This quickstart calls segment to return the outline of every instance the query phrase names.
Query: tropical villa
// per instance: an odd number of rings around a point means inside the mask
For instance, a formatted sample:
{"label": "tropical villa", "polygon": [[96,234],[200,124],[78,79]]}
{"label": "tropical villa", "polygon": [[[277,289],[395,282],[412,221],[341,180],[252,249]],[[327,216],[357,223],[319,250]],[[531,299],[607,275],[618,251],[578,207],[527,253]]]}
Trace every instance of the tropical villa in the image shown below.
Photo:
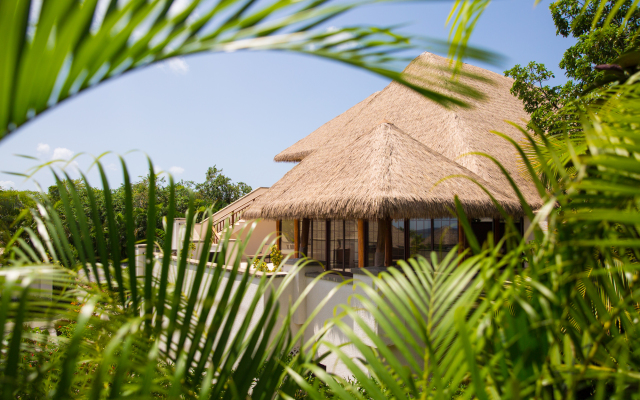
{"label": "tropical villa", "polygon": [[[293,253],[293,257],[307,256],[320,262],[325,268],[346,271],[359,267],[388,266],[401,259],[434,251],[441,255],[465,239],[454,214],[454,195],[458,196],[478,238],[483,242],[491,231],[494,237],[500,238],[505,224],[490,198],[478,184],[488,189],[522,229],[530,222],[524,220],[521,206],[507,179],[492,160],[476,153],[486,153],[501,163],[520,187],[527,202],[535,209],[542,204],[534,185],[521,175],[516,151],[508,141],[491,131],[501,132],[517,142],[524,141],[524,135],[507,121],[523,124],[528,118],[520,101],[510,93],[512,79],[465,63],[462,70],[481,79],[460,78],[487,97],[482,100],[467,99],[470,107],[453,106],[445,108],[394,81],[275,156],[276,162],[294,162],[299,163],[270,188],[260,188],[213,216],[220,230],[227,218],[237,231],[249,220],[260,219],[257,235],[261,241],[266,233],[279,232],[278,244],[284,253]],[[424,52],[405,69],[405,74],[446,82],[450,76],[448,59]],[[249,254],[262,254],[264,249],[250,249]]]}
{"label": "tropical villa", "polygon": [[[512,79],[469,65],[464,65],[461,72],[481,78],[472,80],[463,75],[460,80],[487,96],[482,100],[467,99],[470,107],[453,106],[446,108],[395,82],[357,104],[277,155],[277,162],[297,162],[295,166],[270,188],[258,188],[213,215],[214,234],[230,234],[229,249],[222,272],[223,278],[239,281],[241,277],[231,273],[233,263],[244,269],[253,258],[269,253],[266,244],[278,234],[278,245],[282,252],[291,256],[280,271],[255,273],[249,283],[254,289],[264,274],[271,276],[272,290],[281,290],[279,322],[288,323],[293,334],[303,329],[304,340],[316,340],[340,305],[352,303],[354,292],[363,295],[361,284],[372,285],[372,278],[363,271],[376,273],[402,259],[417,255],[441,257],[456,245],[465,246],[465,237],[454,214],[454,195],[458,197],[479,240],[503,236],[505,222],[490,198],[478,184],[486,188],[524,231],[529,224],[516,195],[497,165],[479,152],[488,154],[502,164],[520,188],[526,201],[534,209],[541,207],[541,200],[533,184],[518,172],[520,167],[515,149],[503,138],[490,132],[495,129],[517,142],[525,140],[521,131],[507,122],[525,123],[527,116],[519,100],[510,94]],[[450,76],[447,59],[424,52],[405,69],[405,73],[426,76],[432,82],[442,82],[441,90],[446,91]],[[340,346],[355,360],[362,356],[340,329],[331,326],[324,334],[324,340]],[[322,362],[327,371],[345,377],[352,373],[333,353]],[[260,324],[261,309],[252,309],[247,299],[238,309],[238,321],[249,318],[251,325]],[[200,253],[208,221],[204,221],[193,230],[196,247],[188,258]],[[242,255],[230,248],[247,234],[249,225],[255,227]],[[178,218],[174,226],[174,249],[178,250],[186,221]],[[385,332],[373,315],[368,315],[366,324],[385,341]],[[198,260],[188,260],[185,279],[192,282],[198,269]],[[292,275],[294,261],[304,255],[316,261],[307,263]],[[136,246],[140,266],[144,265],[145,244]],[[209,260],[219,248],[218,240],[214,239]],[[385,342],[391,351],[402,357],[401,351]],[[356,333],[362,328],[347,318]],[[299,300],[300,304],[289,316],[290,307]],[[336,270],[340,273],[321,274],[323,269]],[[172,256],[173,269],[177,266],[177,257]],[[321,344],[318,349],[319,354],[327,349]],[[262,301],[267,302],[269,295],[265,293]],[[236,264],[238,254],[244,258]]]}

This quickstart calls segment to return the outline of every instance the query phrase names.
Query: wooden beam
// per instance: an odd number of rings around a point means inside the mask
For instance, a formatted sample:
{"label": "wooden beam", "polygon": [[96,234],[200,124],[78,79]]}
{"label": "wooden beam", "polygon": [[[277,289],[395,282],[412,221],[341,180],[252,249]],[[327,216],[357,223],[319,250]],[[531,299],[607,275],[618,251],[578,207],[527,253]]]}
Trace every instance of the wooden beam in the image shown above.
{"label": "wooden beam", "polygon": [[310,221],[311,222],[309,218],[304,218],[302,221],[301,233],[300,242],[300,250],[302,253],[299,257],[308,257],[309,255],[308,247],[309,245]]}
{"label": "wooden beam", "polygon": [[365,220],[359,219],[357,224],[358,230],[358,268],[362,268],[366,266],[366,245],[365,224]]}
{"label": "wooden beam", "polygon": [[300,244],[299,235],[300,237],[300,230],[299,228],[300,224],[298,219],[294,219],[294,252],[293,257],[295,258],[299,258]]}
{"label": "wooden beam", "polygon": [[393,261],[393,257],[392,253],[393,249],[392,244],[392,220],[388,217],[385,221],[385,229],[386,233],[385,238],[385,266],[391,266]]}

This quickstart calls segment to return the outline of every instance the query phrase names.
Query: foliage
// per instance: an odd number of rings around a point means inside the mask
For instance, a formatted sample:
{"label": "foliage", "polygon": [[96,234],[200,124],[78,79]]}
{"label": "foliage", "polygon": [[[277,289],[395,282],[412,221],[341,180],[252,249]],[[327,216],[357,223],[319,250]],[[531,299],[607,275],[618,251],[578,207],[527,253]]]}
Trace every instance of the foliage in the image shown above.
{"label": "foliage", "polygon": [[272,245],[270,248],[270,259],[273,264],[274,268],[275,272],[276,271],[280,268],[283,258],[283,257],[277,245]]}
{"label": "foliage", "polygon": [[195,243],[189,243],[188,246],[188,255],[190,259],[194,259],[196,255],[195,254],[196,249],[197,247]]}
{"label": "foliage", "polygon": [[[640,251],[640,193],[637,126],[640,113],[640,85],[632,77],[599,93],[600,98],[577,111],[588,152],[578,155],[570,141],[565,142],[573,169],[566,170],[560,156],[542,134],[543,149],[529,136],[530,153],[547,177],[548,191],[526,157],[525,167],[546,203],[536,214],[522,203],[531,225],[523,238],[507,214],[506,235],[500,242],[478,243],[461,208],[456,209],[471,248],[461,255],[455,250],[442,260],[418,258],[372,278],[372,285],[356,284],[352,303],[341,306],[334,318],[293,357],[287,356],[302,339],[289,331],[288,321],[298,302],[283,315],[276,299],[294,274],[287,275],[279,290],[272,291],[272,278],[239,271],[239,259],[225,269],[230,232],[221,240],[217,265],[209,270],[202,256],[193,275],[186,277],[186,262],[196,210],[194,194],[188,196],[186,236],[174,271],[167,256],[157,260],[150,251],[140,266],[134,255],[138,217],[154,228],[160,219],[156,199],[157,180],[152,164],[143,194],[134,200],[134,189],[125,170],[123,213],[115,215],[113,197],[100,162],[106,217],[101,221],[96,195],[84,178],[76,182],[56,176],[58,199],[54,205],[48,197],[34,199],[38,206],[28,208],[37,229],[24,229],[30,240],[15,239],[9,267],[0,268],[0,389],[4,398],[28,397],[243,398],[392,398],[636,398],[639,391],[640,293],[637,289]],[[327,354],[317,354],[321,344],[348,366],[355,378],[345,379],[327,374],[318,364]],[[167,255],[176,207],[176,187],[170,179],[164,249]],[[335,326],[363,356],[357,359],[322,335]],[[24,323],[39,321],[54,327],[61,319],[72,322],[59,336],[24,328]],[[250,300],[248,316],[261,307],[258,324],[237,317],[241,299]],[[155,244],[155,229],[147,229],[144,238],[149,249]],[[209,249],[212,239],[210,225],[202,248]],[[247,287],[251,278],[256,290],[252,297]],[[91,225],[105,229],[95,229],[96,241],[91,241]],[[371,330],[371,316],[381,330]],[[145,212],[135,215],[136,201]],[[553,164],[558,179],[547,173]]]}
{"label": "foliage", "polygon": [[[433,90],[447,82],[429,82],[426,86],[404,76],[396,70],[398,58],[389,56],[393,52],[414,48],[409,38],[395,33],[391,29],[366,26],[358,26],[320,30],[319,26],[365,2],[333,4],[326,0],[305,0],[293,2],[286,0],[271,0],[264,2],[233,0],[220,3],[197,0],[186,2],[172,0],[78,1],[44,2],[40,7],[31,7],[32,1],[13,0],[0,3],[0,36],[4,39],[0,48],[0,141],[25,123],[59,103],[90,88],[126,73],[175,57],[207,52],[227,52],[243,50],[281,50],[313,55],[355,66],[404,83],[431,99],[445,105],[466,105],[460,94],[481,95],[470,86],[464,87],[458,85],[456,93]],[[491,61],[491,54],[475,49],[467,49],[466,41],[462,41],[462,50],[456,54]],[[453,24],[452,31],[468,32],[467,18],[462,18],[463,24]],[[444,50],[448,45],[432,40],[433,46]],[[468,17],[467,11],[458,14]]]}
{"label": "foliage", "polygon": [[259,257],[255,257],[253,260],[252,265],[256,270],[256,271],[265,272],[270,272],[267,264],[264,260]]}
{"label": "foliage", "polygon": [[[553,163],[559,179],[548,177],[548,192],[527,158],[524,165],[546,203],[535,215],[523,201],[523,207],[532,224],[522,237],[507,214],[506,237],[499,242],[478,243],[460,206],[457,212],[471,248],[466,256],[459,256],[454,249],[440,264],[436,258],[412,260],[372,278],[373,285],[358,284],[350,305],[341,306],[332,322],[362,354],[360,363],[342,347],[332,346],[328,340],[324,343],[377,399],[390,392],[394,398],[531,398],[570,399],[637,398],[640,387],[640,359],[636,356],[640,340],[640,293],[636,287],[640,276],[640,222],[638,210],[640,194],[637,123],[640,112],[640,83],[632,79],[602,91],[600,100],[586,107],[581,115],[584,142],[589,151],[579,156],[569,140],[565,145],[572,160],[572,170],[563,169],[562,153],[542,135],[542,145],[529,135],[529,150],[546,172]],[[308,362],[307,367],[342,399],[361,398],[355,385],[333,376]],[[311,398],[322,399],[322,394],[295,376]],[[381,385],[379,389],[365,379],[370,375]],[[370,327],[372,316],[381,329],[376,332]],[[512,143],[517,151],[525,152],[518,143]]]}
{"label": "foliage", "polygon": [[[282,289],[273,292],[266,276],[257,282],[254,297],[246,297],[250,272],[239,272],[239,256],[233,265],[222,266],[230,249],[228,235],[219,242],[218,267],[206,271],[206,257],[201,257],[193,279],[185,280],[190,234],[199,207],[188,183],[164,185],[155,175],[151,162],[148,176],[133,185],[123,162],[124,184],[114,191],[109,187],[101,162],[96,162],[102,181],[102,189],[92,188],[84,177],[73,182],[66,174],[55,175],[56,183],[47,196],[32,199],[36,204],[11,206],[32,220],[22,231],[12,232],[9,265],[0,269],[0,389],[3,397],[101,398],[108,397],[234,398],[286,396],[300,391],[295,381],[282,379],[285,368],[304,374],[300,363],[282,361],[297,339],[288,330],[288,313],[279,313],[277,299]],[[253,49],[288,50],[343,62],[401,82],[440,104],[466,106],[465,99],[483,97],[469,85],[448,86],[448,80],[420,82],[418,77],[405,77],[394,69],[405,62],[389,53],[414,47],[407,38],[384,28],[362,26],[323,30],[315,29],[358,4],[330,4],[325,0],[254,2],[186,2],[155,0],[35,2],[11,0],[0,2],[0,104],[0,140],[62,101],[114,77],[173,57],[208,51],[231,51]],[[135,244],[143,240],[150,250],[158,238],[157,229],[164,229],[163,252],[169,254],[173,220],[183,209],[187,222],[187,232],[177,260],[176,274],[170,274],[169,256],[156,260],[152,251],[144,257],[142,266],[134,255]],[[55,336],[21,329],[24,322],[36,321],[53,326],[60,320],[70,321]],[[256,326],[235,316],[242,299],[249,301],[249,314],[259,305],[263,311]],[[466,54],[491,62],[490,53],[465,48]],[[50,354],[36,349],[44,341],[57,350]],[[209,226],[202,248],[210,248],[211,230]],[[465,16],[456,27],[468,28],[468,14],[460,12]],[[23,354],[43,356],[36,365]],[[241,251],[247,243],[241,240],[234,249]],[[166,228],[160,225],[166,209]],[[435,42],[436,48],[444,49],[447,44]],[[203,212],[209,217],[213,211],[210,207]],[[240,193],[249,189],[238,184]]]}
{"label": "foliage", "polygon": [[[21,242],[12,248],[11,266],[0,268],[0,337],[4,338],[0,345],[0,389],[5,397],[43,397],[64,398],[70,396],[85,398],[120,397],[245,398],[251,390],[269,397],[277,391],[292,392],[296,390],[292,381],[283,386],[281,380],[285,366],[281,360],[291,349],[296,339],[290,335],[288,324],[275,324],[278,319],[288,320],[288,310],[279,311],[278,296],[281,291],[270,291],[271,279],[254,277],[249,271],[240,272],[240,256],[233,265],[222,266],[230,251],[243,251],[251,235],[229,247],[229,233],[220,240],[217,267],[206,267],[208,251],[200,258],[195,272],[187,272],[186,264],[191,245],[190,236],[196,213],[194,194],[190,196],[185,239],[175,267],[171,266],[169,257],[157,259],[151,251],[141,261],[133,256],[136,243],[133,186],[125,186],[124,216],[127,266],[122,264],[116,217],[113,207],[108,206],[104,233],[100,229],[95,244],[89,238],[89,219],[99,223],[94,191],[87,191],[89,213],[84,210],[75,181],[58,179],[59,204],[56,208],[47,197],[37,200],[38,206],[30,211],[39,230],[31,232],[31,243]],[[154,224],[158,217],[154,202],[156,178],[150,163],[148,193],[147,224]],[[169,181],[170,203],[163,252],[169,253],[175,204],[175,185]],[[56,336],[39,332],[23,331],[22,324],[35,321],[57,330]],[[258,320],[235,318],[241,302],[250,316],[259,304]],[[106,203],[112,202],[111,191],[103,174],[103,195]],[[212,230],[210,225],[202,248],[211,248]],[[156,237],[154,232],[146,238],[147,248],[152,248]],[[74,243],[79,261],[75,261],[70,252],[70,242]],[[69,239],[60,220],[65,217],[71,233]],[[48,282],[41,290],[34,282]],[[53,353],[43,352],[41,343]],[[89,187],[84,176],[80,183]],[[105,171],[98,161],[98,170]],[[125,169],[125,181],[130,181]],[[50,264],[49,257],[58,262]]]}
{"label": "foliage", "polygon": [[270,247],[270,259],[272,264],[272,268],[269,268],[267,263],[265,262],[263,258],[257,256],[253,259],[252,264],[253,268],[257,271],[264,272],[277,272],[281,269],[281,265],[283,258],[283,256],[278,248],[275,244]]}
{"label": "foliage", "polygon": [[640,25],[640,13],[630,0],[618,2],[590,1],[585,3],[579,0],[557,0],[549,6],[558,35],[576,38],[578,42],[566,50],[559,66],[570,80],[562,85],[550,86],[544,83],[556,76],[543,64],[531,61],[527,66],[516,65],[504,74],[515,79],[511,92],[523,101],[526,111],[532,115],[528,127],[533,130],[539,130],[553,134],[560,133],[567,128],[567,124],[574,128],[574,109],[561,111],[566,105],[578,101],[587,102],[591,99],[582,96],[586,90],[593,88],[603,77],[603,72],[593,67],[611,63],[624,53],[637,48],[640,44],[638,37],[638,29]]}
{"label": "foliage", "polygon": [[230,178],[222,175],[222,169],[218,169],[215,165],[213,167],[209,167],[206,173],[206,178],[204,182],[194,186],[200,198],[211,204],[216,204],[227,205],[233,203],[234,201],[251,192],[252,188],[243,182],[239,182],[233,185]]}
{"label": "foliage", "polygon": [[[173,212],[175,217],[185,217],[191,194],[195,188],[194,208],[199,211],[196,222],[200,222],[205,217],[203,212],[208,205],[214,212],[236,200],[252,189],[242,182],[235,184],[229,178],[221,174],[222,170],[217,170],[218,185],[208,187],[206,193],[197,188],[200,185],[207,186],[207,181],[202,184],[182,181],[174,186],[174,194],[175,208]],[[40,193],[27,191],[0,190],[0,247],[4,247],[19,229],[29,228],[34,231],[38,228],[28,210],[36,206],[35,198],[39,198]],[[80,180],[72,180],[85,216],[92,214],[91,198],[93,196],[100,223],[96,224],[92,219],[88,219],[89,237],[95,247],[98,235],[97,230],[106,231],[107,212],[104,191],[91,187]],[[147,214],[150,176],[146,175],[131,185],[132,208],[132,217],[135,222],[134,233],[137,239],[141,240],[147,238]],[[154,229],[156,240],[162,247],[165,239],[162,219],[168,215],[171,191],[165,177],[157,177],[154,190],[157,216]],[[126,229],[125,220],[127,191],[124,184],[110,192],[112,209],[115,214],[117,233],[121,249],[120,256],[126,257]],[[72,234],[63,206],[58,185],[48,187],[48,200],[59,213],[66,237],[70,239]],[[30,240],[27,231],[23,231],[20,238]],[[64,182],[65,188],[69,191],[68,182]],[[71,219],[76,220],[75,211]]]}
{"label": "foliage", "polygon": [[[4,248],[11,242],[11,238],[17,234],[24,240],[28,240],[28,234],[23,228],[32,226],[32,219],[30,214],[26,211],[30,208],[34,207],[36,203],[33,199],[38,193],[28,191],[6,190],[0,189],[0,248]],[[3,265],[3,259],[4,253],[0,257],[0,265]]]}
{"label": "foliage", "polygon": [[549,86],[544,83],[555,76],[552,71],[548,70],[544,64],[532,61],[525,68],[518,65],[504,72],[506,76],[511,77],[515,80],[511,89],[511,93],[523,101],[525,111],[530,114],[529,129],[540,128],[545,131],[554,132],[562,127],[562,122],[572,116],[557,115],[565,104],[575,98],[576,87],[571,80],[563,85]]}

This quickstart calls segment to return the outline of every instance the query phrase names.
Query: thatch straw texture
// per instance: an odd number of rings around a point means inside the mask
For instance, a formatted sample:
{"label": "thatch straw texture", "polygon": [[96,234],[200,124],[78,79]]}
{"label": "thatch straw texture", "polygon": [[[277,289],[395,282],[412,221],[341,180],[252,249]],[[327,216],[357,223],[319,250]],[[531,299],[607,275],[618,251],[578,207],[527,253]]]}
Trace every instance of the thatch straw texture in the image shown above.
{"label": "thatch straw texture", "polygon": [[516,215],[523,214],[520,205],[500,191],[497,186],[483,179],[459,164],[439,154],[388,122],[382,122],[369,131],[346,144],[323,147],[305,158],[272,187],[244,214],[244,218],[286,219],[297,218],[327,218],[356,219],[440,217],[451,216],[454,208],[454,195],[458,195],[467,214],[471,217],[487,217],[497,215],[497,211],[490,199],[478,186],[469,180],[461,177],[441,180],[452,175],[464,175],[472,178],[488,188],[505,208],[509,214]]}
{"label": "thatch straw texture", "polygon": [[[510,197],[516,199],[508,181],[492,161],[484,157],[476,155],[460,156],[472,152],[483,152],[495,157],[510,173],[523,192],[528,203],[535,208],[541,206],[540,198],[533,184],[519,172],[519,158],[515,150],[507,141],[492,133],[492,129],[505,134],[520,143],[525,138],[520,131],[505,121],[509,121],[524,124],[528,117],[520,101],[509,92],[514,80],[465,63],[461,71],[482,79],[460,78],[461,82],[483,93],[486,97],[481,100],[471,98],[465,99],[470,107],[453,106],[447,109],[394,81],[380,92],[373,95],[277,155],[275,161],[300,161],[318,149],[326,145],[341,147],[366,133],[381,120],[388,120],[420,142],[449,159],[453,160],[505,192]],[[429,53],[423,53],[405,69],[405,73],[412,76],[423,75],[430,78],[440,74],[442,79],[450,79],[449,60]],[[452,90],[456,84],[450,83]]]}

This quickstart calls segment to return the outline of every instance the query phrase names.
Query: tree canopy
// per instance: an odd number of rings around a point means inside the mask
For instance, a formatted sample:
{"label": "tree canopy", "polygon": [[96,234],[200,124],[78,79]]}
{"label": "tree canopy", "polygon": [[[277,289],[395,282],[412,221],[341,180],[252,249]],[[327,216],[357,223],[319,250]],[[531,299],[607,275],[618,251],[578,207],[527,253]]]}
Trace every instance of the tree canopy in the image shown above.
{"label": "tree canopy", "polygon": [[630,12],[633,2],[628,0],[621,4],[617,12],[614,12],[615,3],[608,2],[601,10],[599,2],[589,2],[587,6],[581,0],[559,0],[551,3],[550,8],[557,35],[575,38],[577,42],[566,50],[559,64],[568,80],[565,84],[552,86],[546,83],[556,75],[543,64],[533,61],[525,66],[518,64],[503,73],[515,79],[511,92],[523,101],[525,109],[531,116],[529,127],[552,133],[556,132],[568,122],[572,122],[571,112],[562,111],[564,106],[579,99],[589,102],[590,98],[580,96],[595,86],[603,77],[603,72],[594,67],[611,63],[622,54],[637,48],[640,43],[637,35],[640,24],[640,12],[635,8]]}
{"label": "tree canopy", "polygon": [[[194,206],[197,211],[202,211],[211,206],[214,212],[237,200],[252,190],[250,186],[242,182],[235,183],[214,165],[208,169],[204,182],[181,181],[174,186],[176,206],[174,212],[174,217],[185,217],[188,208],[190,197],[194,196]],[[40,199],[43,195],[37,192],[0,189],[0,247],[4,247],[17,232],[22,230],[20,237],[29,242],[29,236],[25,228],[37,231],[35,223],[29,210],[34,208],[36,204],[35,199]],[[132,216],[135,223],[134,233],[137,239],[147,238],[147,212],[149,205],[149,189],[150,175],[139,177],[139,180],[131,185],[133,211]],[[107,230],[106,222],[107,214],[104,190],[89,187],[81,180],[74,180],[73,183],[85,215],[91,215],[90,191],[95,201],[103,231]],[[162,243],[164,236],[162,221],[168,213],[169,205],[170,187],[165,177],[155,177],[155,207],[157,215],[156,224],[153,228],[157,241]],[[118,188],[111,190],[112,208],[116,218],[122,257],[126,254],[125,244],[126,240],[125,214],[126,194],[125,185],[123,184]],[[45,197],[61,215],[61,220],[68,239],[72,234],[64,211],[59,187],[54,185],[49,187]],[[97,239],[97,228],[92,220],[88,219],[90,238],[94,244]],[[69,192],[69,180],[62,183]],[[200,221],[204,214],[199,214]]]}

